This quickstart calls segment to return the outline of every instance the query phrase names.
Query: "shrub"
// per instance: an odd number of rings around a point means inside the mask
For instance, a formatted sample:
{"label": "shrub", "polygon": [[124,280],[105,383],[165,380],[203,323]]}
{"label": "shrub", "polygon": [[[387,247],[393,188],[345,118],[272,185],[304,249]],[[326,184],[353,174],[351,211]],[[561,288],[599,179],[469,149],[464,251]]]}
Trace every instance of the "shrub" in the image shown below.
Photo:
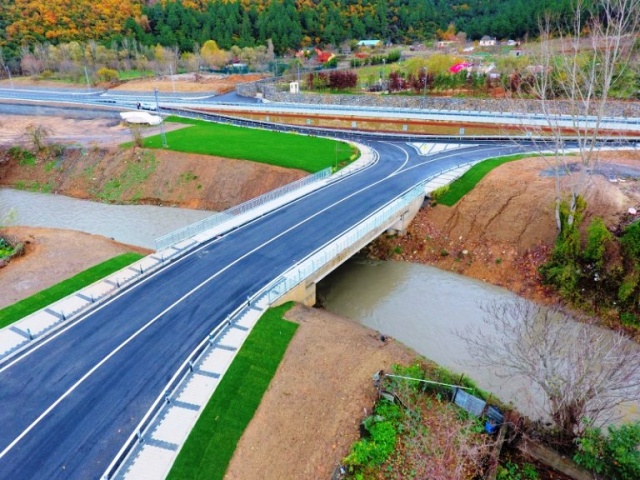
{"label": "shrub", "polygon": [[352,71],[340,71],[336,70],[329,73],[329,82],[328,87],[335,89],[344,89],[356,87],[358,78],[356,73]]}
{"label": "shrub", "polygon": [[599,428],[587,428],[582,438],[578,440],[579,452],[573,457],[577,464],[609,480],[632,480],[640,478],[640,451],[638,447],[640,443],[640,421],[632,424],[625,424],[618,427],[612,425],[608,427],[608,436],[603,435]]}
{"label": "shrub", "polygon": [[440,187],[439,187],[432,192],[431,194],[431,198],[435,201],[437,201],[444,195],[449,191],[450,187],[449,185],[444,185]]}
{"label": "shrub", "polygon": [[14,146],[9,149],[8,153],[12,159],[17,160],[22,167],[28,165],[32,166],[36,164],[36,157],[29,151],[18,146]]}
{"label": "shrub", "polygon": [[103,82],[114,83],[119,80],[119,75],[117,71],[113,69],[108,68],[104,67],[106,68],[101,68],[97,71],[97,75],[100,81]]}
{"label": "shrub", "polygon": [[640,261],[640,222],[635,222],[626,228],[622,237],[620,241],[626,253],[630,256],[636,261]]}
{"label": "shrub", "polygon": [[583,254],[584,259],[588,262],[592,263],[596,269],[601,269],[604,262],[604,256],[608,242],[612,242],[613,236],[607,228],[602,218],[596,217],[591,222],[587,230],[587,244]]}
{"label": "shrub", "polygon": [[508,461],[503,467],[502,465],[498,467],[496,479],[499,480],[536,480],[540,478],[538,473],[534,466],[530,464],[524,464],[522,468],[518,465]]}
{"label": "shrub", "polygon": [[630,312],[623,312],[620,317],[621,323],[624,325],[634,327],[640,327],[640,317]]}
{"label": "shrub", "polygon": [[395,448],[397,433],[395,425],[402,417],[402,412],[398,406],[388,401],[383,399],[377,405],[375,409],[375,413],[364,420],[363,425],[371,437],[361,439],[352,446],[350,454],[345,459],[345,463],[349,468],[352,473],[357,469],[380,465],[385,462]]}

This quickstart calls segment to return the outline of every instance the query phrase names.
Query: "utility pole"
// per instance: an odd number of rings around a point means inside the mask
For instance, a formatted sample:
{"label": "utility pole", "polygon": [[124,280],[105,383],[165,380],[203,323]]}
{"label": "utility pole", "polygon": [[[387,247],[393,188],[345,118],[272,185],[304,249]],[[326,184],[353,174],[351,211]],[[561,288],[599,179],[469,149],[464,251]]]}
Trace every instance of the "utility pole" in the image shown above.
{"label": "utility pole", "polygon": [[85,77],[87,85],[87,89],[90,90],[90,83],[88,73],[86,66],[82,67],[84,68]]}
{"label": "utility pole", "polygon": [[424,67],[422,69],[424,73],[424,79],[423,77],[424,87],[423,94],[423,98],[426,99],[427,80],[427,69],[428,68]]}
{"label": "utility pole", "polygon": [[[168,146],[163,126],[163,121],[161,121],[160,126],[161,135],[162,143],[163,148],[167,148]],[[160,109],[158,99],[158,92],[157,88],[154,88],[155,101],[156,105],[156,112],[159,116],[160,112]]]}

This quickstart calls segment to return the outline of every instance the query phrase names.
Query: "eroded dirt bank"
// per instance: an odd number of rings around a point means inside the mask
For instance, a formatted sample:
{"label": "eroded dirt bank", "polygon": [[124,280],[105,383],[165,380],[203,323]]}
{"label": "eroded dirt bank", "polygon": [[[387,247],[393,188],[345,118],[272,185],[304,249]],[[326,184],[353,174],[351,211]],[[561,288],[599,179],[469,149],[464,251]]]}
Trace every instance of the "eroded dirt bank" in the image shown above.
{"label": "eroded dirt bank", "polygon": [[69,148],[59,157],[47,159],[17,159],[4,152],[5,161],[0,164],[0,185],[59,194],[80,198],[113,203],[137,203],[178,206],[189,208],[221,211],[306,176],[305,172],[271,166],[254,162],[235,160],[224,158],[159,150],[128,149],[112,148]]}
{"label": "eroded dirt bank", "polygon": [[[540,301],[555,300],[553,293],[541,285],[537,269],[547,258],[557,234],[554,216],[554,178],[548,174],[549,166],[542,158],[529,158],[505,164],[489,173],[475,188],[452,207],[441,205],[422,209],[411,225],[404,237],[381,237],[369,247],[369,253],[380,258],[389,258],[427,264],[459,273],[507,288],[523,296]],[[603,172],[591,176],[591,185],[586,194],[587,208],[583,225],[587,225],[592,217],[601,216],[609,228],[614,228],[630,207],[637,207],[640,203],[640,182],[627,177],[624,172],[633,172],[640,177],[640,152],[608,152],[603,155]]]}

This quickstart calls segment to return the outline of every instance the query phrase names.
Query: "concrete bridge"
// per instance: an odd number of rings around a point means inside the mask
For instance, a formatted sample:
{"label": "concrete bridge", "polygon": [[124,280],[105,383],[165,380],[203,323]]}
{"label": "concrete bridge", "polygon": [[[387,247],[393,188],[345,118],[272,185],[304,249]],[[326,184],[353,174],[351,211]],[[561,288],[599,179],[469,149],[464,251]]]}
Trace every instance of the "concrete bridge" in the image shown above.
{"label": "concrete bridge", "polygon": [[[288,297],[312,303],[316,282],[383,231],[403,231],[423,201],[428,182],[442,173],[487,158],[524,150],[516,144],[467,144],[440,150],[406,142],[369,139],[364,167],[321,180],[231,216],[225,222],[167,243],[152,256],[95,286],[88,295],[80,293],[62,301],[69,304],[49,306],[48,318],[27,319],[33,327],[14,326],[12,331],[0,331],[0,343],[5,354],[0,360],[0,423],[0,478],[46,478],[51,479],[122,478],[140,471],[163,470],[162,459],[172,459],[188,419],[196,419],[205,397],[196,387],[184,389],[182,381],[217,384],[240,340],[264,309]],[[20,344],[7,349],[9,339],[18,337]],[[157,455],[153,457],[140,446],[152,447]],[[165,412],[167,404],[180,410]],[[177,421],[175,428],[165,422]]]}

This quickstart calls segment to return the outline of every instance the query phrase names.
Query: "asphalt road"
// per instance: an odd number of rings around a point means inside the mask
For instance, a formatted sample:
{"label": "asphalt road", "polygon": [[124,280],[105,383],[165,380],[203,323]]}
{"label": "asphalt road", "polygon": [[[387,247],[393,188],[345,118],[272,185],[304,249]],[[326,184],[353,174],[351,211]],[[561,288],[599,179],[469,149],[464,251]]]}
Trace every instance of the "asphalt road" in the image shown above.
{"label": "asphalt road", "polygon": [[287,268],[424,178],[458,164],[521,150],[515,144],[473,147],[442,153],[428,158],[418,156],[413,148],[403,143],[371,142],[380,156],[377,164],[309,195],[201,247],[118,296],[89,315],[8,363],[0,365],[0,479],[98,479],[183,361],[201,340],[232,311]]}

